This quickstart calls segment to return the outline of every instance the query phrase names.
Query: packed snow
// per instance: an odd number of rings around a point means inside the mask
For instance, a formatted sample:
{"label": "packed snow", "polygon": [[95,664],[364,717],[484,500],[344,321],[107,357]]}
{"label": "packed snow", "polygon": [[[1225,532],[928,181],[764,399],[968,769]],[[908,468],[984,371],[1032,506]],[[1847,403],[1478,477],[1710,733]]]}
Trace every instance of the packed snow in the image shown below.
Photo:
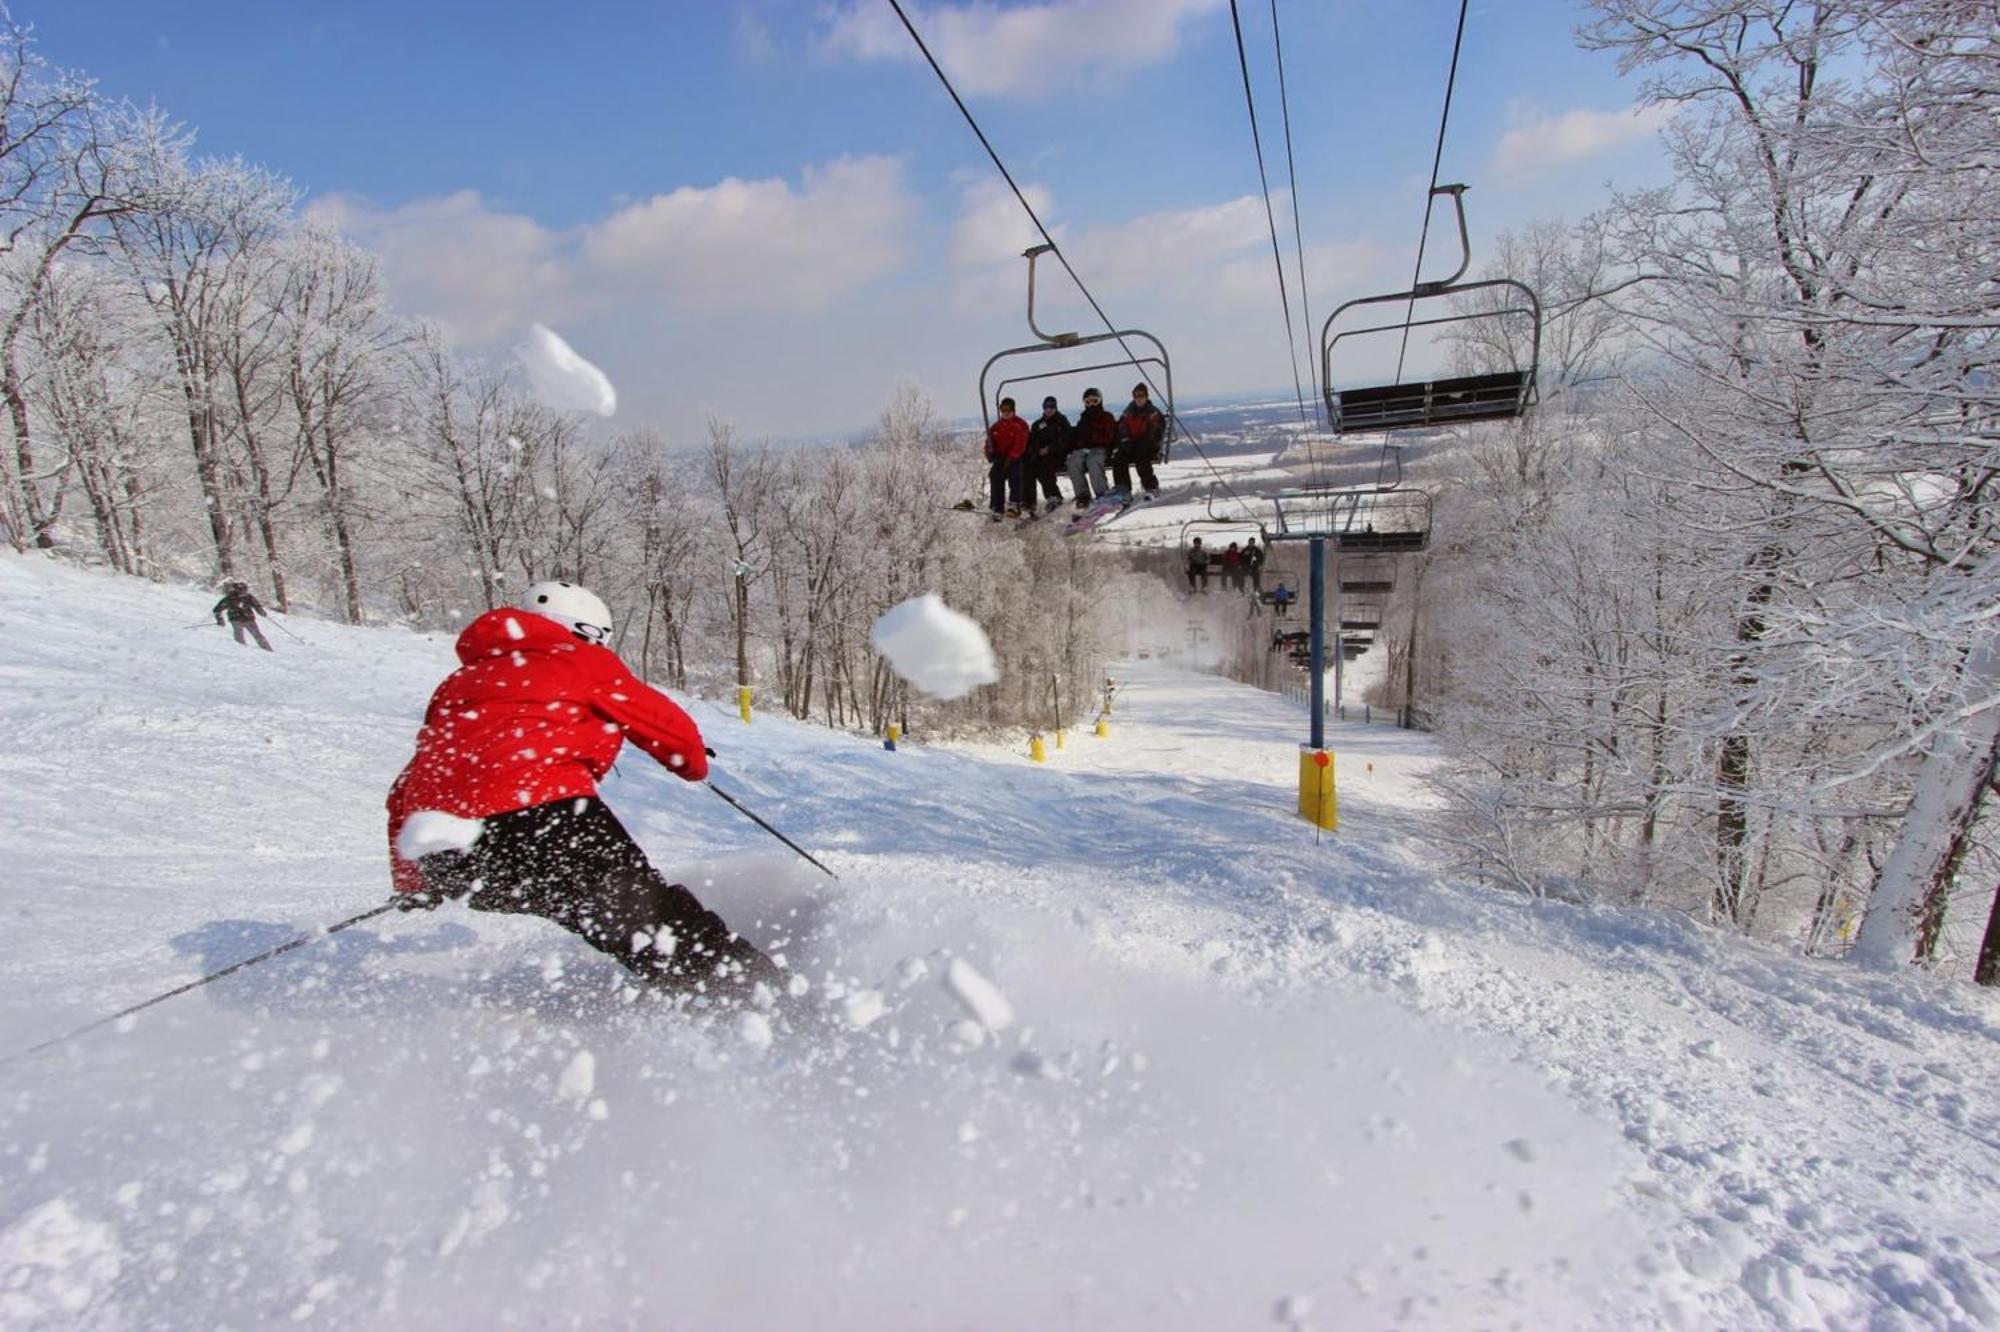
{"label": "packed snow", "polygon": [[575,351],[562,337],[540,323],[533,323],[525,343],[516,352],[526,376],[531,393],[541,404],[558,411],[582,411],[609,418],[616,413],[617,395],[614,386],[602,370]]}
{"label": "packed snow", "polygon": [[936,594],[924,594],[895,606],[877,618],[870,640],[900,678],[938,699],[956,699],[998,679],[998,663],[985,632],[975,620],[949,607]]}
{"label": "packed snow", "polygon": [[396,843],[398,853],[406,860],[415,861],[427,855],[446,852],[462,852],[475,846],[485,827],[480,820],[463,818],[442,811],[424,810],[412,814],[398,831]]}
{"label": "packed snow", "polygon": [[298,637],[265,654],[199,628],[210,594],[0,555],[0,711],[9,923],[0,945],[0,1326],[112,1329],[247,1326],[1003,1328],[1950,1328],[2000,1323],[2000,1011],[1984,992],[1796,956],[1661,914],[1538,902],[1457,885],[1438,873],[1428,737],[1380,726],[1330,725],[1343,799],[1340,835],[1319,836],[1293,813],[1303,713],[1287,700],[1150,661],[1124,663],[1109,737],[1076,737],[1035,765],[1019,736],[954,747],[879,742],[691,700],[731,790],[840,872],[829,882],[730,809],[629,751],[604,792],[655,860],[792,969],[830,1021],[799,1029],[760,1014],[678,1015],[622,983],[617,967],[546,922],[445,908],[379,917],[27,1059],[11,1053],[367,907],[388,892],[382,799],[451,654],[449,635],[288,620]]}

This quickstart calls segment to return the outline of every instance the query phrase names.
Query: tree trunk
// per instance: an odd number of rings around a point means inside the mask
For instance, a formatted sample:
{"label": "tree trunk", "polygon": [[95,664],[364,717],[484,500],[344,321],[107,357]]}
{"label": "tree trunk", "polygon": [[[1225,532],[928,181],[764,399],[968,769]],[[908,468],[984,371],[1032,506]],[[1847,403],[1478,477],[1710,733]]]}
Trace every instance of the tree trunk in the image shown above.
{"label": "tree trunk", "polygon": [[30,545],[46,549],[54,545],[53,530],[55,515],[44,510],[34,477],[35,462],[27,404],[17,371],[10,337],[5,360],[4,376],[0,376],[0,395],[4,397],[15,440],[16,485],[18,489],[18,502],[25,531],[16,534],[15,545],[24,550]]}
{"label": "tree trunk", "polygon": [[256,487],[256,524],[264,549],[272,583],[273,599],[279,612],[288,613],[291,609],[283,560],[274,520],[275,500],[272,493],[270,470],[266,464],[261,443],[248,418],[249,405],[238,384],[239,411],[243,414],[243,439]]}
{"label": "tree trunk", "polygon": [[1985,766],[1985,777],[1975,795],[1973,811],[1954,830],[1941,872],[1920,907],[1914,960],[1920,965],[1929,966],[1934,962],[1937,947],[1942,935],[1951,896],[1951,888],[1957,881],[1966,856],[1973,843],[1972,833],[1978,817],[1978,807],[2000,771],[2000,741],[1996,741]]}
{"label": "tree trunk", "polygon": [[1975,970],[1975,982],[1982,986],[2000,986],[2000,885],[1996,885],[1993,895],[1993,900],[1988,922]]}
{"label": "tree trunk", "polygon": [[[1882,867],[1853,953],[1858,960],[1877,967],[1916,961],[1926,905],[1948,894],[1955,850],[1968,833],[1992,773],[1996,745],[2000,745],[2000,706],[1988,706],[1981,712],[1939,731],[1918,770],[1914,791],[1896,843]],[[1969,702],[1986,698],[2000,682],[2000,636],[1988,636],[1968,654],[1957,696]]]}

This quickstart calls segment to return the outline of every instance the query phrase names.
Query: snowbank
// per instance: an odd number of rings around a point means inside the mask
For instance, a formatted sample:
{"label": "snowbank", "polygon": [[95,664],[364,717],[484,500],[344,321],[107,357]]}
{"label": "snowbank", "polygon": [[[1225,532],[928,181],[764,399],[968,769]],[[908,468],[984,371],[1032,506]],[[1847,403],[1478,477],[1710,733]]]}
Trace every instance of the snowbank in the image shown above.
{"label": "snowbank", "polygon": [[[1183,1329],[1230,1327],[1962,1327],[1995,1325],[2000,1175],[2000,1012],[1967,989],[1806,961],[1667,918],[1522,902],[1439,880],[1417,781],[1436,757],[1424,735],[1351,723],[1328,728],[1343,768],[1341,836],[1316,840],[1293,813],[1300,712],[1280,699],[1145,662],[1120,666],[1119,726],[1031,765],[1012,745],[902,748],[690,701],[732,766],[732,788],[842,872],[837,890],[728,808],[629,752],[604,793],[657,862],[805,979],[831,1019],[812,1040],[751,1020],[692,1021],[623,988],[615,966],[545,922],[447,907],[346,930],[7,1069],[0,1107],[0,1325],[29,1327],[388,1326],[985,1327]],[[388,893],[380,804],[432,687],[454,663],[449,636],[319,625],[271,655],[176,627],[201,618],[213,596],[0,555],[0,722],[10,734],[0,826],[11,926],[0,938],[0,1055],[351,914]]]}

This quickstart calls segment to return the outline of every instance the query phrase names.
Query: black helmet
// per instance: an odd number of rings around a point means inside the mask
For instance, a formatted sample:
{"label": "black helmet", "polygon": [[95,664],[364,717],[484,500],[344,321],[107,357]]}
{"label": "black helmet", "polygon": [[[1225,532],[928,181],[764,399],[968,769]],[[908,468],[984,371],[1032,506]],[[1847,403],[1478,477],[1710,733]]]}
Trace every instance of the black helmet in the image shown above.
{"label": "black helmet", "polygon": [[1102,398],[1101,392],[1095,387],[1085,388],[1083,396],[1086,401],[1095,398],[1101,402]]}
{"label": "black helmet", "polygon": [[1044,398],[1041,405],[1045,409],[1058,407],[1058,399],[1053,395],[1049,395]]}

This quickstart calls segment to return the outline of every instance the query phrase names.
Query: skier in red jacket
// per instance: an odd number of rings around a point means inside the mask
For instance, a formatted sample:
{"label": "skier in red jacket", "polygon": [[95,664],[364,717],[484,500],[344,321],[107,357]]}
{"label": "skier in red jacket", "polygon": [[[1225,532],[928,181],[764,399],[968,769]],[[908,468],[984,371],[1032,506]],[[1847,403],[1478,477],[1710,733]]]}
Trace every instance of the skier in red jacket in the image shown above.
{"label": "skier in red jacket", "polygon": [[988,430],[984,453],[989,463],[990,511],[996,521],[1002,516],[1004,491],[1006,517],[1019,518],[1025,505],[1026,464],[1030,433],[1028,425],[1017,415],[1014,398],[1001,398],[998,405],[999,417]]}
{"label": "skier in red jacket", "polygon": [[749,998],[759,982],[782,994],[781,971],[681,885],[667,883],[595,791],[627,738],[686,781],[702,781],[709,768],[699,728],[678,705],[640,680],[605,645],[612,619],[603,602],[582,587],[548,581],[529,588],[522,607],[482,613],[457,638],[460,666],[433,693],[413,756],[388,793],[388,834],[395,887],[415,909],[467,894],[474,910],[538,914],[572,931],[640,976],[671,989]]}

